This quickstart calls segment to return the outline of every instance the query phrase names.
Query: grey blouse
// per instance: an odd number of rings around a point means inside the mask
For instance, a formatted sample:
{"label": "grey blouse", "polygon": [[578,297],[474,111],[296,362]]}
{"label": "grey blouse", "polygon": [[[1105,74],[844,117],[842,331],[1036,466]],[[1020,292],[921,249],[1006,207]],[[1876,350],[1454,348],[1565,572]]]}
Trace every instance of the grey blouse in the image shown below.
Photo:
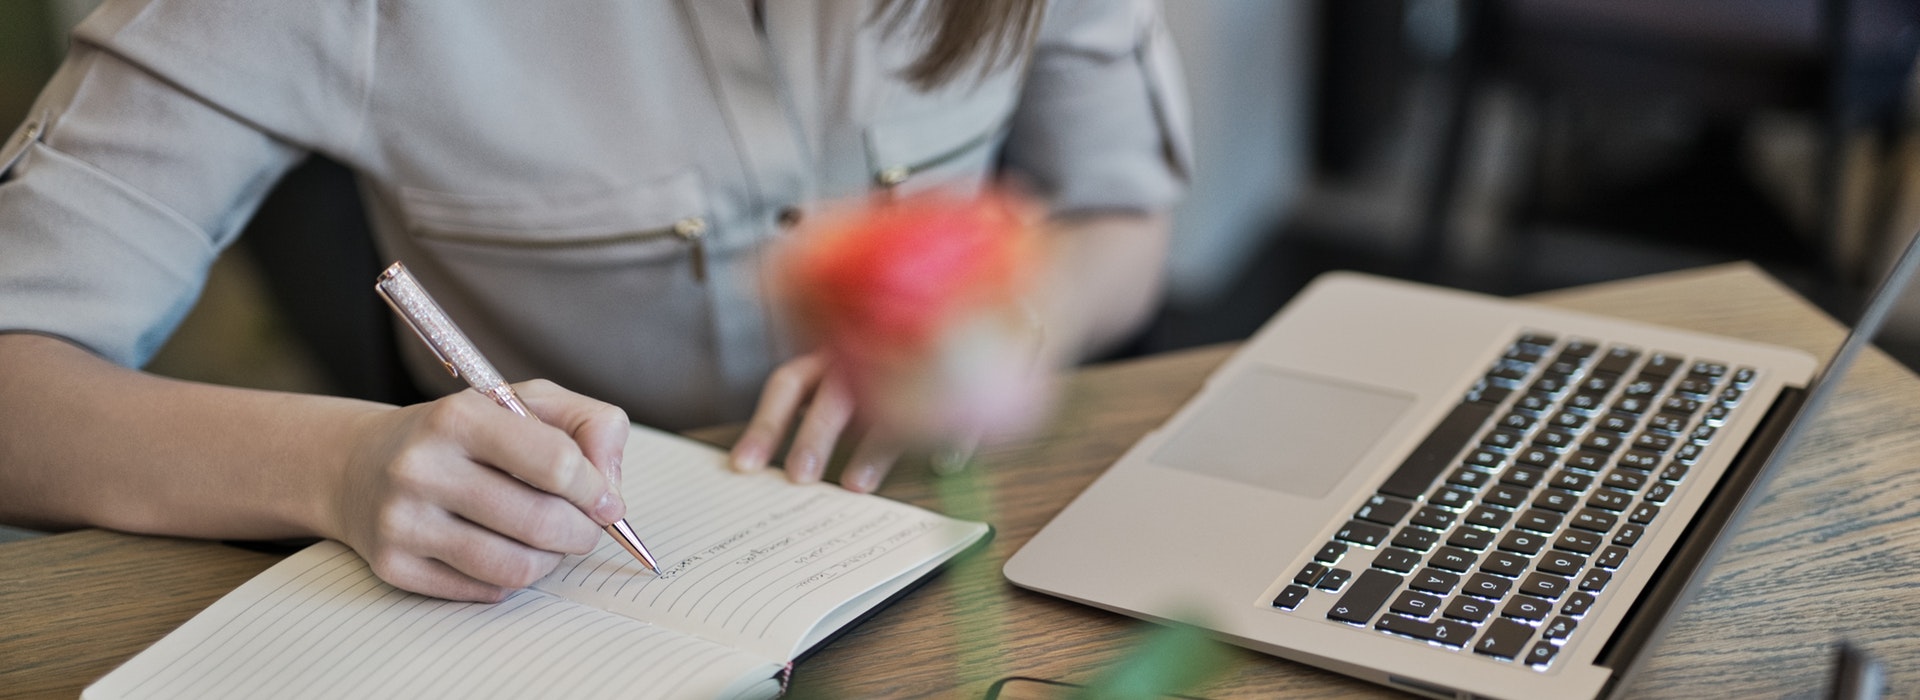
{"label": "grey blouse", "polygon": [[[1056,212],[1166,209],[1185,181],[1189,148],[1176,58],[1151,0],[1065,0],[1049,4],[1030,60],[975,80],[968,74],[933,92],[919,92],[899,75],[918,54],[918,34],[873,19],[872,0],[775,0],[760,7],[738,0],[497,0],[111,0],[76,29],[71,53],[20,129],[0,146],[0,327],[62,336],[127,367],[146,363],[195,300],[212,259],[231,242],[271,185],[309,152],[322,153],[356,170],[382,255],[405,261],[510,380],[541,376],[625,407],[636,421],[673,428],[744,418],[770,368],[794,352],[764,300],[759,252],[812,204],[879,190],[974,184],[1004,168],[1047,194]],[[409,342],[414,375],[431,388],[459,387]]]}

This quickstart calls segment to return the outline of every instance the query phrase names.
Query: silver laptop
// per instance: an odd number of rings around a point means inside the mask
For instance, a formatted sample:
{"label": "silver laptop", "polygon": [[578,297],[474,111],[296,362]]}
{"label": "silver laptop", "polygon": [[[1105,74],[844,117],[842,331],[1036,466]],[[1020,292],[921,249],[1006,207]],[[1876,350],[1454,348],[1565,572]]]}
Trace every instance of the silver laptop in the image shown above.
{"label": "silver laptop", "polygon": [[1430,697],[1600,697],[1618,693],[1714,556],[1720,533],[1731,532],[1797,429],[1880,322],[1919,260],[1910,246],[1828,369],[1800,351],[1347,273],[1318,278],[1228,360],[1175,416],[1139,442],[1007,562],[1003,573],[1022,587],[1151,620],[1198,621],[1229,642]]}

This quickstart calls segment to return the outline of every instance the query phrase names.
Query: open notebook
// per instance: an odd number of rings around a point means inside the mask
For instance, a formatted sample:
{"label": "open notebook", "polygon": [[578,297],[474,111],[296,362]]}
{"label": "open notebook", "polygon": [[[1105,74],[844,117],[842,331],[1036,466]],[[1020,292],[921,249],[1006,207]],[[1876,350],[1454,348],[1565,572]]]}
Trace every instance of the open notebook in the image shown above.
{"label": "open notebook", "polygon": [[84,698],[635,697],[772,697],[780,693],[783,671],[790,662],[990,534],[985,524],[957,520],[904,504],[823,484],[795,487],[777,473],[741,475],[727,471],[720,450],[635,425],[626,450],[629,521],[651,547],[663,569],[656,578],[608,538],[589,555],[567,558],[549,577],[497,604],[457,603],[404,592],[383,583],[351,549],[330,540],[307,548],[246,583],[84,691]]}

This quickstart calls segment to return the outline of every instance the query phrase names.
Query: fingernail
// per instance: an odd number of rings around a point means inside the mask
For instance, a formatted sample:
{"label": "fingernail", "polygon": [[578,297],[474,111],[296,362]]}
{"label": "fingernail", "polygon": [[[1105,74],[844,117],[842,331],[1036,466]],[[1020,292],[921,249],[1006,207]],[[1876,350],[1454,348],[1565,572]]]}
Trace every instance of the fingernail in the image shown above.
{"label": "fingernail", "polygon": [[597,502],[594,509],[594,514],[598,522],[602,524],[611,524],[618,520],[624,515],[625,509],[624,504],[610,491],[603,494]]}
{"label": "fingernail", "polygon": [[623,482],[623,457],[620,455],[615,455],[611,460],[609,466],[610,477],[613,485],[616,489],[620,487]]}
{"label": "fingernail", "polygon": [[759,448],[749,447],[745,448],[738,448],[732,457],[731,465],[736,471],[745,472],[757,471],[765,466],[765,456]]}
{"label": "fingernail", "polygon": [[808,483],[819,480],[821,470],[821,466],[817,457],[811,454],[801,455],[797,463],[789,462],[790,478],[797,483]]}
{"label": "fingernail", "polygon": [[877,486],[876,481],[877,471],[872,465],[864,465],[856,468],[849,469],[842,479],[842,486],[851,491],[862,493],[870,492]]}

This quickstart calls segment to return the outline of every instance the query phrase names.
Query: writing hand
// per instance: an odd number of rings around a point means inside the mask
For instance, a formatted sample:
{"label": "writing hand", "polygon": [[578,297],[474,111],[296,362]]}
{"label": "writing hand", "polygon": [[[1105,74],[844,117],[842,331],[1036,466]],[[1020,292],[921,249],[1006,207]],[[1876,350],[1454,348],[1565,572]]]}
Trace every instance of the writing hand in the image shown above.
{"label": "writing hand", "polygon": [[584,554],[598,545],[602,526],[623,517],[626,509],[616,489],[629,421],[619,408],[573,393],[543,379],[515,384],[516,390],[539,421],[526,420],[474,391],[463,391],[431,402],[370,414],[356,432],[360,436],[330,502],[330,535],[354,548],[383,580],[403,589],[445,598],[493,602],[544,577],[569,553]]}
{"label": "writing hand", "polygon": [[[852,393],[821,352],[802,355],[780,365],[769,377],[747,429],[731,450],[731,465],[744,472],[763,468],[788,431],[795,433],[784,464],[789,479],[800,484],[820,480],[839,440],[856,424],[857,407]],[[855,492],[869,492],[878,487],[902,452],[897,443],[876,427],[865,432],[841,475],[841,485]]]}

